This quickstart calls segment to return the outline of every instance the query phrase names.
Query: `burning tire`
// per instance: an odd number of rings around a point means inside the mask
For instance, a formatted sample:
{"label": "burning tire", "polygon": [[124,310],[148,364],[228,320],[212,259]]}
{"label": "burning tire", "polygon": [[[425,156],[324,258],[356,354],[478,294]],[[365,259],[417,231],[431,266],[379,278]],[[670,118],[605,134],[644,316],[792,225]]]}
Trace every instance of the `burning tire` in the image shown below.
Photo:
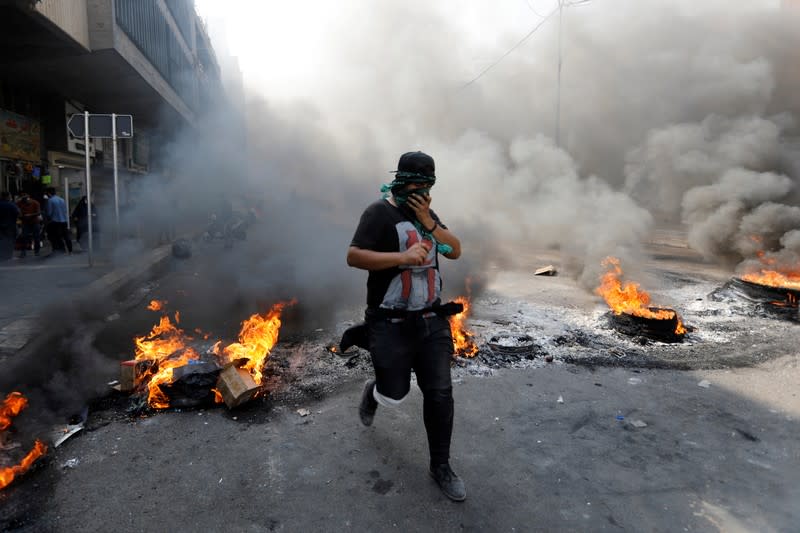
{"label": "burning tire", "polygon": [[754,305],[753,312],[768,317],[796,321],[800,320],[798,304],[800,300],[800,290],[793,288],[762,284],[735,277],[722,287],[713,292],[711,296],[716,299],[724,299],[731,296],[749,302]]}
{"label": "burning tire", "polygon": [[674,343],[683,341],[685,332],[677,313],[670,308],[648,307],[649,311],[657,318],[641,316],[625,313],[616,314],[611,312],[610,317],[611,325],[619,332],[629,336],[640,337],[662,342]]}

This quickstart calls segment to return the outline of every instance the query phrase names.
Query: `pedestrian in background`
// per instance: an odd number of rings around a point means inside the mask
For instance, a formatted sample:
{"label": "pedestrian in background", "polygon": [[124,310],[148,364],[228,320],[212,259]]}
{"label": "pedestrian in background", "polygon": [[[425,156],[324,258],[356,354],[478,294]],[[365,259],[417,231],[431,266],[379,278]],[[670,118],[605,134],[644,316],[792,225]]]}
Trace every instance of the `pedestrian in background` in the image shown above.
{"label": "pedestrian in background", "polygon": [[66,250],[68,254],[72,254],[72,244],[67,222],[68,223],[66,202],[57,193],[55,188],[50,187],[46,190],[49,198],[46,207],[46,214],[48,221],[48,233],[54,249]]}
{"label": "pedestrian in background", "polygon": [[41,241],[41,229],[42,215],[39,202],[31,198],[27,193],[23,193],[17,205],[20,211],[20,218],[22,225],[21,239],[23,247],[20,254],[21,259],[25,257],[27,252],[30,248],[30,241],[33,240],[34,255],[38,256],[40,251]]}
{"label": "pedestrian in background", "polygon": [[[80,244],[82,249],[88,247],[83,241],[83,236],[88,233],[88,204],[87,197],[83,196],[72,212],[72,217],[75,223],[76,229],[76,241]],[[92,221],[93,243],[96,248],[98,242],[97,235],[100,230],[98,223],[97,212],[96,207],[93,202],[92,207]]]}
{"label": "pedestrian in background", "polygon": [[451,467],[449,461],[454,412],[450,366],[453,344],[449,322],[440,300],[441,284],[438,260],[439,253],[450,259],[457,259],[461,253],[460,241],[440,220],[430,208],[431,198],[429,191],[436,181],[434,159],[423,152],[408,152],[400,157],[394,181],[383,188],[388,197],[369,205],[362,215],[347,254],[347,265],[368,271],[366,325],[369,348],[376,377],[365,384],[359,408],[360,419],[364,425],[371,425],[378,405],[396,408],[410,392],[410,378],[412,367],[423,395],[423,418],[430,453],[430,474],[447,497],[457,502],[467,498],[464,483]]}
{"label": "pedestrian in background", "polygon": [[3,191],[0,195],[0,261],[9,260],[13,258],[13,253],[17,236],[17,219],[19,218],[20,212],[16,204],[12,202],[9,192]]}

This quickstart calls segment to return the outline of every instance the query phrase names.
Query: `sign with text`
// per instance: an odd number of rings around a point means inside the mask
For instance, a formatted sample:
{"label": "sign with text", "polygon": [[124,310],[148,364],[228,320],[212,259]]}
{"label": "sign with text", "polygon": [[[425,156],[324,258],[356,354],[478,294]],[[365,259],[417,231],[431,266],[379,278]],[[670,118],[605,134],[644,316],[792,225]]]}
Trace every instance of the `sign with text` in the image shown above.
{"label": "sign with text", "polygon": [[27,161],[39,161],[41,136],[39,122],[25,116],[5,110],[0,109],[0,156],[15,159],[21,159]]}
{"label": "sign with text", "polygon": [[[116,118],[116,134],[117,138],[132,138],[133,134],[132,115],[124,115],[99,114],[89,114],[89,137],[96,138],[113,138],[113,119]],[[69,131],[73,136],[81,138],[85,137],[85,116],[82,114],[73,114],[68,121],[68,127]]]}

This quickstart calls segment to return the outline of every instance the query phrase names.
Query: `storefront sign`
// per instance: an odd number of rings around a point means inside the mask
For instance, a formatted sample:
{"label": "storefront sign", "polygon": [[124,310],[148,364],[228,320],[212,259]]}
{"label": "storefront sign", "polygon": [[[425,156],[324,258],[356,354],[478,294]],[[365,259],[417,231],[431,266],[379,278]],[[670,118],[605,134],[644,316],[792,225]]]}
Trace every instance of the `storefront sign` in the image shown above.
{"label": "storefront sign", "polygon": [[40,161],[40,126],[37,121],[16,113],[0,109],[0,156],[13,159],[19,159],[29,161]]}

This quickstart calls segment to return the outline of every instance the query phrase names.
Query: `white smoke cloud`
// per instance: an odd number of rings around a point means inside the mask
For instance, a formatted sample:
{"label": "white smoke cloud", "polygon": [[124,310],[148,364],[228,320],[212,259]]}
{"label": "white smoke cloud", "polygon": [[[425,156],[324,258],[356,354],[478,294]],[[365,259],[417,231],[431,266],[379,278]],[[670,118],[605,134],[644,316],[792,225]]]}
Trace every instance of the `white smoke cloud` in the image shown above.
{"label": "white smoke cloud", "polygon": [[[719,180],[730,169],[766,169],[777,159],[780,128],[775,122],[758,117],[730,119],[713,114],[699,123],[679,124],[651,131],[643,144],[629,152],[626,168],[626,191],[653,210],[668,218],[679,212],[682,202],[684,211],[692,212],[715,200],[703,196],[734,194],[741,198],[737,191],[742,185],[742,179],[749,182],[748,175],[739,173]],[[747,191],[757,195],[752,201],[762,202],[771,197],[759,200],[756,182]],[[693,193],[688,192],[694,187],[703,187],[719,181],[718,185]]]}
{"label": "white smoke cloud", "polygon": [[[747,252],[740,225],[768,212],[757,208],[763,202],[792,204],[792,175],[779,177],[783,136],[796,127],[790,116],[800,108],[795,92],[787,91],[786,49],[799,40],[787,15],[766,2],[680,1],[597,1],[565,11],[563,29],[560,147],[553,139],[555,128],[557,25],[552,20],[483,76],[475,76],[512,46],[540,20],[523,6],[513,23],[501,23],[505,7],[427,3],[420,0],[383,3],[354,0],[340,3],[313,41],[324,43],[312,52],[318,71],[314,82],[298,87],[294,103],[251,94],[248,101],[248,149],[241,177],[225,173],[224,185],[263,196],[271,224],[238,259],[224,258],[225,279],[244,293],[284,290],[313,299],[343,285],[360,300],[360,278],[344,265],[343,256],[361,210],[378,196],[401,152],[422,149],[435,157],[439,179],[433,191],[433,207],[464,243],[466,271],[456,275],[480,274],[501,249],[559,248],[576,275],[590,288],[604,255],[638,258],[654,221],[685,221],[691,244],[708,256],[728,261]],[[199,191],[219,191],[206,169],[219,168],[220,156],[209,159],[192,140],[179,146]],[[274,279],[262,273],[289,272]],[[226,136],[216,130],[214,142]]]}

